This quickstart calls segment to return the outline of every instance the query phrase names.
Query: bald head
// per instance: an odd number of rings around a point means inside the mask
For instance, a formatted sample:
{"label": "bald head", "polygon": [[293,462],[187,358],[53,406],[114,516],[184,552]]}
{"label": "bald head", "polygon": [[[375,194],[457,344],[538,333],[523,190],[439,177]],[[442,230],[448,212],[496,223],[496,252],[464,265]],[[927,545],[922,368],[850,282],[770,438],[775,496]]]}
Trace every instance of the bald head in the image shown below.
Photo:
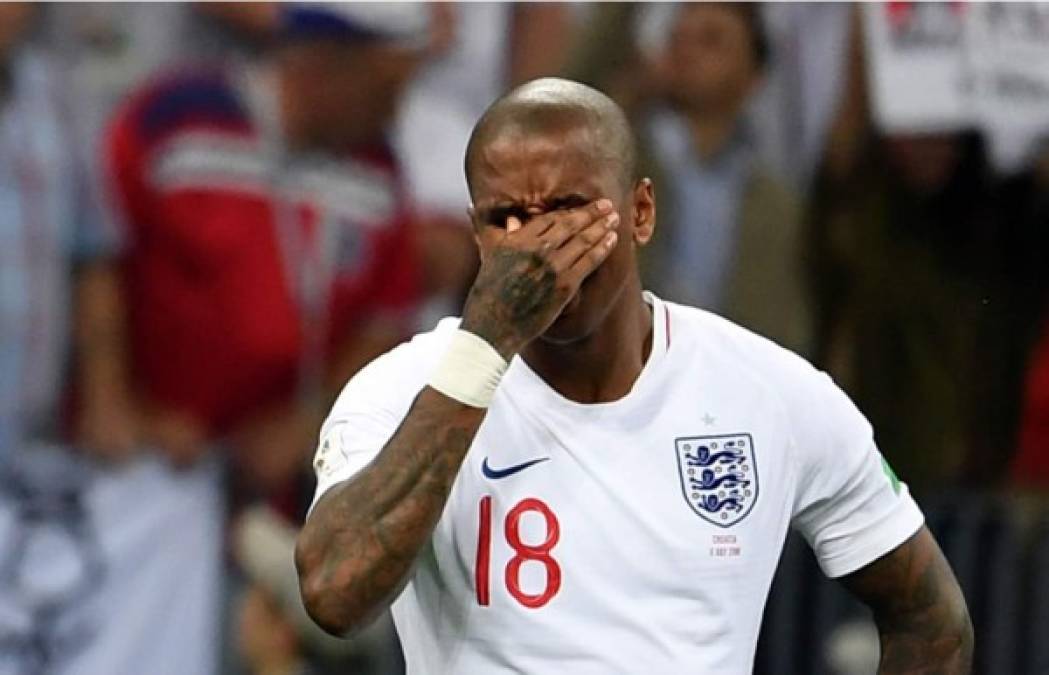
{"label": "bald head", "polygon": [[524,84],[494,102],[486,111],[473,129],[466,152],[465,169],[468,185],[473,193],[474,176],[485,147],[506,136],[523,136],[565,133],[580,129],[592,137],[593,160],[612,167],[621,175],[624,188],[629,188],[635,178],[635,143],[629,123],[622,109],[611,99],[600,91],[574,81],[557,78],[542,78]]}

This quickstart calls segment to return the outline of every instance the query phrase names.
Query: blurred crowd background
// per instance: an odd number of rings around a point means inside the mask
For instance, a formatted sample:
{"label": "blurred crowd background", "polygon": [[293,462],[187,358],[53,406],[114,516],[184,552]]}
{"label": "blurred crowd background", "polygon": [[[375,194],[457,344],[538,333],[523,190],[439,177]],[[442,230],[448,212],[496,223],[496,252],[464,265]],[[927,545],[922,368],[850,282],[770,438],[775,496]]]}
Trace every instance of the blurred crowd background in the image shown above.
{"label": "blurred crowd background", "polygon": [[[641,144],[643,171],[654,179],[659,209],[656,243],[643,253],[645,283],[663,297],[719,312],[805,355],[835,378],[872,420],[883,453],[926,508],[963,582],[976,618],[979,673],[1049,673],[1049,652],[1023,632],[1049,620],[1049,519],[1041,497],[1049,484],[1049,5],[890,2],[885,4],[431,4],[289,5],[222,3],[0,3],[0,674],[398,673],[403,666],[388,618],[349,641],[331,640],[312,627],[299,602],[291,555],[296,530],[313,496],[310,462],[320,421],[345,380],[362,364],[459,307],[476,268],[461,161],[470,129],[488,103],[514,85],[546,74],[572,77],[606,90],[628,110]],[[808,580],[812,572],[792,542],[774,595],[759,656],[758,672],[872,673],[870,627]]]}

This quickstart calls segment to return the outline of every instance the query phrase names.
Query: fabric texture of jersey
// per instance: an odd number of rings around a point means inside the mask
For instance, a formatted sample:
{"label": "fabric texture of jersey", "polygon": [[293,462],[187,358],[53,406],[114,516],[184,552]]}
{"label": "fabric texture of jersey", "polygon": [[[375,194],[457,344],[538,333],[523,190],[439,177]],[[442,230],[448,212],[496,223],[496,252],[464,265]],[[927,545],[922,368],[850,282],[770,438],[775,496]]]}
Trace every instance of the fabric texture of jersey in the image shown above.
{"label": "fabric texture of jersey", "polygon": [[273,100],[276,83],[252,72],[194,69],[159,77],[138,91],[116,117],[105,143],[108,168],[128,234],[126,275],[134,372],[140,373],[145,393],[155,404],[192,413],[214,431],[223,431],[247,411],[278,402],[294,389],[306,341],[303,326],[317,323],[303,321],[302,274],[319,270],[330,272],[321,283],[328,347],[336,345],[359,323],[378,313],[406,314],[418,298],[418,275],[399,171],[389,150],[383,143],[335,155],[290,154],[283,147]]}
{"label": "fabric texture of jersey", "polygon": [[[647,296],[654,318],[653,350],[631,392],[615,402],[585,405],[562,398],[517,357],[512,361],[462,466],[441,518],[407,586],[392,608],[410,673],[572,673],[749,673],[765,601],[788,529],[793,526],[809,541],[826,575],[839,578],[870,563],[907,540],[924,522],[917,505],[881,458],[868,422],[830,379],[797,356],[713,314]],[[366,467],[392,435],[439,359],[458,322],[451,318],[373,362],[349,382],[321,430],[317,496]]]}

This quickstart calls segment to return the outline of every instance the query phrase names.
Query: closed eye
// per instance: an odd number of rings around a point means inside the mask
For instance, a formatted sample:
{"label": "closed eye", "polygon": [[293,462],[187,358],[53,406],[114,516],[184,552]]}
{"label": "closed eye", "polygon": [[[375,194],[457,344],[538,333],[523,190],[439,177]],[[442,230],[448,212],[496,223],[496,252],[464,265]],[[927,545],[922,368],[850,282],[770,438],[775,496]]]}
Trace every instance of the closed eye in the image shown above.
{"label": "closed eye", "polygon": [[[516,217],[520,222],[525,223],[535,214],[528,212],[525,208],[515,205],[494,206],[487,211],[483,222],[490,226],[502,228],[506,228],[507,220],[511,217]],[[593,200],[582,194],[573,193],[566,195],[554,197],[544,204],[544,212],[567,210],[584,206]]]}
{"label": "closed eye", "polygon": [[578,208],[584,206],[592,200],[581,194],[568,194],[570,195],[560,196],[553,199],[548,204],[550,210],[565,210]]}

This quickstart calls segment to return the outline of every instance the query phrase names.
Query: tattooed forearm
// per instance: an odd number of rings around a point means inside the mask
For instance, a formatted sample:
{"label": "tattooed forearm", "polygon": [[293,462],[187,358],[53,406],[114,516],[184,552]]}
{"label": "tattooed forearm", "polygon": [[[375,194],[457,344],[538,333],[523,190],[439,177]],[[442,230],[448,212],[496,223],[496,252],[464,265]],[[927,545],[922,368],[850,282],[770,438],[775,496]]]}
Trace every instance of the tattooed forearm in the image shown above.
{"label": "tattooed forearm", "polygon": [[464,456],[482,420],[485,411],[463,405],[429,389],[423,389],[402,425],[374,462],[350,480],[331,489],[316,505],[299,537],[296,559],[305,606],[318,625],[335,634],[344,634],[386,607],[403,585],[415,559],[435,527]]}
{"label": "tattooed forearm", "polygon": [[924,528],[895,550],[863,569],[843,579],[844,584],[872,609],[880,636],[881,648],[880,674],[964,675],[971,672],[973,633],[964,598],[952,572],[931,534]]}

